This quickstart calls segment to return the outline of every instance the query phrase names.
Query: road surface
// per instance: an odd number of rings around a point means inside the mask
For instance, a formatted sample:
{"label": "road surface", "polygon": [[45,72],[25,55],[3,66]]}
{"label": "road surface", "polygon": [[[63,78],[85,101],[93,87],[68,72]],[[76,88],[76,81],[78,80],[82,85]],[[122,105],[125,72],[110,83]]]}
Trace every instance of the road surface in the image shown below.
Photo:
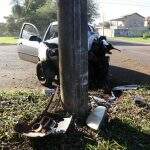
{"label": "road surface", "polygon": [[117,48],[123,51],[121,52],[125,54],[129,56],[128,57],[139,62],[144,65],[150,66],[150,44],[141,44],[133,43],[118,41],[111,41],[112,44]]}
{"label": "road surface", "polygon": [[110,61],[111,67],[110,72],[112,75],[113,82],[115,79],[116,81],[116,83],[123,84],[135,84],[150,85],[150,45],[141,44],[124,42],[120,41],[110,41],[114,46],[115,47],[121,50],[121,53],[120,53],[116,51],[112,51],[113,53],[111,57],[111,63]]}
{"label": "road surface", "polygon": [[[113,78],[119,79],[123,83],[122,81],[129,81],[129,83],[141,83],[150,83],[150,65],[149,61],[150,51],[150,46],[137,45],[135,44],[134,46],[121,42],[122,43],[117,42],[113,42],[116,47],[122,50],[121,54],[120,52],[114,51],[111,57],[111,63],[110,61],[111,67],[110,72]],[[40,84],[36,76],[35,70],[36,66],[36,64],[24,61],[19,59],[17,53],[16,46],[0,46],[0,72],[1,70],[0,77],[0,90],[9,89],[39,89],[43,88]]]}
{"label": "road surface", "polygon": [[11,46],[0,46],[0,89],[15,89],[13,88],[20,89],[32,89],[41,87],[36,77],[35,70],[36,65],[32,63],[23,61],[18,58],[16,47],[15,45]]}

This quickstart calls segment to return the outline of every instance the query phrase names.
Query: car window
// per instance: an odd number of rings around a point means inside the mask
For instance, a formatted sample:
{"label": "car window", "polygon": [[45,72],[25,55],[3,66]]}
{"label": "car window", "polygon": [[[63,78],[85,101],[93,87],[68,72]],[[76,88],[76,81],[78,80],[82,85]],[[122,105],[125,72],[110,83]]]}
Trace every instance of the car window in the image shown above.
{"label": "car window", "polygon": [[95,30],[92,26],[88,25],[88,31],[91,32],[95,32]]}
{"label": "car window", "polygon": [[57,38],[58,36],[58,25],[54,25],[50,26],[47,32],[45,39],[44,38],[45,41],[53,38]]}
{"label": "car window", "polygon": [[33,26],[29,24],[25,24],[24,29],[23,27],[21,38],[25,39],[29,39],[32,35],[37,36],[39,35],[37,29]]}

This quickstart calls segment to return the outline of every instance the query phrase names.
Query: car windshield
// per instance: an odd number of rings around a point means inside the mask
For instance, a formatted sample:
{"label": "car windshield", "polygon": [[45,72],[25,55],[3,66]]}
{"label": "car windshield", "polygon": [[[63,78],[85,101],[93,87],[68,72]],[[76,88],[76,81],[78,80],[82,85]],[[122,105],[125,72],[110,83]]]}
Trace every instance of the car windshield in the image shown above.
{"label": "car windshield", "polygon": [[46,35],[45,40],[54,39],[52,38],[57,38],[58,36],[58,25],[54,25],[50,26],[48,30]]}
{"label": "car windshield", "polygon": [[[51,39],[59,37],[58,36],[58,25],[51,25],[48,30],[46,34],[45,41]],[[88,36],[90,33],[90,36],[93,32],[94,34],[94,28],[92,26],[88,25]]]}

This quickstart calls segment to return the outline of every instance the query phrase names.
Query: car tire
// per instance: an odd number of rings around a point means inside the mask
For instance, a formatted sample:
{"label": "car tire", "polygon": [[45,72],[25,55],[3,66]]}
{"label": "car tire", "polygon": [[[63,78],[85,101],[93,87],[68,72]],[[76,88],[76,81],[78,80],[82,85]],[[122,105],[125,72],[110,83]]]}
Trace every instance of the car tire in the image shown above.
{"label": "car tire", "polygon": [[41,84],[45,86],[51,86],[53,81],[55,77],[55,75],[54,71],[51,70],[50,65],[49,66],[47,62],[38,62],[37,66],[36,67],[36,71],[37,77]]}

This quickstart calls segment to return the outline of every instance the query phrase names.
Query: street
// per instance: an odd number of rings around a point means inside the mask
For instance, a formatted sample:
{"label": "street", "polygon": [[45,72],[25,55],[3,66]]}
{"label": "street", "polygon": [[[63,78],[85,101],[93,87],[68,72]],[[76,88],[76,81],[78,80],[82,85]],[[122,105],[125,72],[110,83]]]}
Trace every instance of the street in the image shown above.
{"label": "street", "polygon": [[[150,52],[150,45],[134,44],[127,43],[123,42],[117,42],[111,41],[113,45],[117,48],[121,49],[122,51],[121,53],[117,51],[112,51],[113,53],[114,54],[110,55],[111,59],[110,66],[111,64],[110,71],[111,77],[119,82],[118,84],[124,83],[124,81],[129,83],[133,83],[150,84]],[[36,64],[19,60],[17,53],[16,46],[12,45],[13,46],[0,46],[0,68],[1,72],[0,77],[0,89],[41,89],[42,87],[37,79],[35,70]]]}
{"label": "street", "polygon": [[32,89],[36,87],[37,88],[41,87],[41,86],[36,77],[35,68],[36,66],[37,65],[32,63],[23,61],[18,58],[17,50],[15,45],[11,45],[13,46],[0,46],[0,68],[1,72],[0,77],[0,89]]}
{"label": "street", "polygon": [[113,45],[115,47],[121,50],[121,52],[116,51],[112,51],[111,60],[110,64],[111,64],[110,70],[110,74],[111,74],[113,80],[116,80],[116,84],[134,84],[149,85],[150,83],[150,45],[141,44],[124,42],[120,41],[114,41],[110,40],[110,41]]}
{"label": "street", "polygon": [[122,50],[123,53],[128,55],[128,57],[138,61],[139,62],[144,65],[150,66],[150,43],[149,45],[147,44],[137,44],[125,42],[119,41],[111,41],[112,44],[117,48],[121,50]]}

